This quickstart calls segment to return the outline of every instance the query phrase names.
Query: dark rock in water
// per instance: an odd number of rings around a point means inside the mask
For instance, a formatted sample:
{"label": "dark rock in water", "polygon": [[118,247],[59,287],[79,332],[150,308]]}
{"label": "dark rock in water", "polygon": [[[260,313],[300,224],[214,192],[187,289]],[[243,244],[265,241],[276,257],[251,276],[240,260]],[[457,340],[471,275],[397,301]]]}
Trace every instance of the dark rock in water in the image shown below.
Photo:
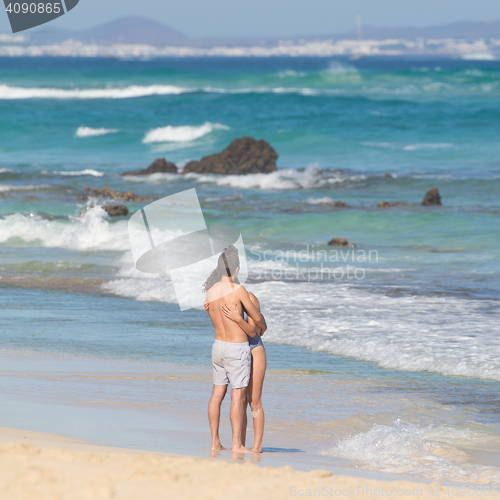
{"label": "dark rock in water", "polygon": [[204,157],[199,161],[191,161],[184,168],[182,173],[187,173],[191,172],[200,173],[209,173],[223,175],[241,175],[259,173],[269,173],[277,170],[276,162],[278,155],[274,149],[264,140],[256,140],[250,137],[244,137],[233,140],[229,146],[221,152]]}
{"label": "dark rock in water", "polygon": [[340,246],[355,247],[355,244],[353,243],[349,243],[346,238],[334,238],[327,243],[330,246]]}
{"label": "dark rock in water", "polygon": [[176,166],[174,163],[166,161],[165,158],[157,158],[147,169],[132,171],[124,172],[120,175],[124,176],[135,175],[148,175],[156,173],[177,173],[178,171]]}
{"label": "dark rock in water", "polygon": [[124,216],[128,215],[129,211],[127,207],[124,205],[108,205],[106,206],[102,206],[102,209],[106,211],[107,212],[109,216]]}
{"label": "dark rock in water", "polygon": [[150,199],[152,198],[143,197],[136,195],[130,191],[121,193],[120,192],[116,192],[105,186],[101,189],[92,189],[86,185],[84,190],[88,192],[88,196],[84,197],[79,196],[78,199],[86,199],[90,196],[100,196],[109,198],[113,200],[124,201],[141,201]]}
{"label": "dark rock in water", "polygon": [[426,194],[424,199],[422,203],[422,205],[427,206],[433,206],[442,205],[441,201],[441,197],[438,188],[434,188],[429,190]]}
{"label": "dark rock in water", "polygon": [[388,208],[398,206],[404,204],[404,202],[391,202],[383,201],[376,206],[379,208]]}
{"label": "dark rock in water", "polygon": [[[107,212],[109,216],[126,216],[129,212],[128,208],[124,205],[106,205],[99,207]],[[79,212],[78,216],[83,216],[87,212],[99,205],[89,206],[84,208]]]}
{"label": "dark rock in water", "polygon": [[393,178],[395,177],[391,174],[390,173],[386,173],[384,176],[384,178]]}
{"label": "dark rock in water", "polygon": [[341,201],[333,201],[331,202],[322,202],[318,204],[320,205],[336,207],[349,207],[349,205]]}

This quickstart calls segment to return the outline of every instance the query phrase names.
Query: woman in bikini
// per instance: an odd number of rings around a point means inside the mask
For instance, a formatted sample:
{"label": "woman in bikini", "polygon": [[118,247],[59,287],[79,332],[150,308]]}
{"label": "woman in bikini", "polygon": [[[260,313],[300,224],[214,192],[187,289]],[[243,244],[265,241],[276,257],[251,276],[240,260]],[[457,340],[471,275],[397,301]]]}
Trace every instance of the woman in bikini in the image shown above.
{"label": "woman in bikini", "polygon": [[[256,326],[254,321],[243,310],[243,317],[250,330],[255,330],[257,334],[253,337],[247,334],[251,351],[251,372],[249,384],[247,389],[248,393],[248,403],[251,409],[253,417],[254,438],[253,453],[262,453],[262,443],[264,430],[265,418],[261,400],[264,379],[267,363],[266,352],[261,339],[262,331]],[[222,309],[226,317],[235,322],[243,326],[244,331],[248,334],[246,325],[241,322],[242,317],[237,307],[230,307],[226,305]],[[247,417],[245,412],[242,430],[242,442],[245,446],[246,437]],[[260,305],[258,299],[254,294],[249,292],[249,296],[251,301],[260,312]]]}

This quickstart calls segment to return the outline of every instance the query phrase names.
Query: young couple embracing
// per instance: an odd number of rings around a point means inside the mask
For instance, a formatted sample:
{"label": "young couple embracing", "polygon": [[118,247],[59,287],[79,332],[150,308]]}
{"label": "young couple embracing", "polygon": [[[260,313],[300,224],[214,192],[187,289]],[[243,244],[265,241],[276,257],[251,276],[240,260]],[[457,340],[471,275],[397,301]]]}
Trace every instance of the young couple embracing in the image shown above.
{"label": "young couple embracing", "polygon": [[[267,328],[265,320],[260,311],[260,304],[254,294],[248,292],[237,280],[240,264],[237,250],[233,245],[224,250],[219,257],[217,266],[205,283],[204,288],[206,295],[205,306],[215,329],[215,340],[212,350],[213,380],[213,390],[208,409],[208,414],[212,438],[212,450],[224,450],[219,438],[220,406],[227,392],[228,384],[231,384],[231,398],[230,417],[232,429],[232,451],[246,453],[261,453],[264,428],[264,413],[261,402],[262,389],[266,367],[266,353],[261,338]],[[254,441],[252,449],[246,448],[247,404],[251,409],[253,417]]]}

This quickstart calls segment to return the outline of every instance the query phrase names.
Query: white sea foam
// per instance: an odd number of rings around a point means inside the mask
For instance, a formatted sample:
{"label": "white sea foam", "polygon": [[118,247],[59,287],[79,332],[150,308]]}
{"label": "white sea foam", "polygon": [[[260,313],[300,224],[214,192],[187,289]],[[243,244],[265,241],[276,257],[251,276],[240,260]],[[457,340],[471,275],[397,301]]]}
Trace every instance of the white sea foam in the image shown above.
{"label": "white sea foam", "polygon": [[[374,292],[360,287],[361,282],[333,281],[319,282],[268,281],[250,286],[265,306],[269,327],[266,337],[267,342],[292,345],[312,350],[373,362],[386,369],[435,372],[444,375],[500,380],[500,316],[496,303],[486,300],[480,301],[454,297],[435,297],[423,295],[395,295],[382,292]],[[128,252],[130,247],[126,221],[111,222],[102,209],[96,207],[89,210],[81,217],[73,217],[68,220],[48,220],[36,215],[13,214],[0,219],[0,242],[10,244],[25,244],[46,247],[58,247],[81,251],[95,250]],[[137,272],[130,263],[107,287],[108,292],[144,300],[171,300],[165,292],[165,283],[156,277],[145,276]],[[274,272],[273,279],[289,279],[283,272],[293,270],[292,264],[268,260],[250,264],[250,276],[258,280]],[[355,265],[349,261],[339,263],[344,269],[347,264]],[[304,266],[317,266],[316,262],[307,262]]]}
{"label": "white sea foam", "polygon": [[[52,248],[56,247],[82,251],[92,250],[103,251],[115,251],[130,252],[130,244],[127,221],[110,222],[108,215],[100,206],[93,206],[80,216],[72,216],[65,220],[48,220],[36,214],[27,215],[18,213],[0,218],[0,243],[5,243],[11,240],[21,241],[26,244]],[[178,236],[183,233],[157,229],[152,229],[152,237],[157,241],[164,241],[173,237]],[[93,199],[88,202],[93,204]]]}
{"label": "white sea foam", "polygon": [[105,176],[105,173],[92,169],[83,169],[85,170],[71,171],[54,171],[53,173],[60,175],[67,176],[88,176],[101,177]]}
{"label": "white sea foam", "polygon": [[[264,305],[269,328],[265,335],[268,342],[292,345],[312,350],[374,362],[386,369],[435,372],[444,375],[500,380],[500,366],[498,362],[500,351],[500,316],[493,302],[450,297],[440,298],[425,296],[396,296],[367,290],[345,284],[346,280],[334,283],[325,281],[321,283],[266,281],[250,286]],[[131,268],[121,270],[120,279],[108,285],[108,291],[130,297],[151,297],[158,301],[164,292],[164,284],[150,280],[150,289]],[[258,280],[294,276],[295,266],[283,261],[262,260],[249,262],[250,277]],[[339,263],[339,268],[346,270],[346,264],[354,265],[349,261]],[[313,261],[306,266],[318,266]]]}
{"label": "white sea foam", "polygon": [[[445,375],[500,380],[500,367],[498,360],[500,353],[500,315],[494,302],[448,297],[415,296],[411,295],[395,296],[382,293],[374,293],[364,289],[347,285],[345,281],[314,283],[300,283],[273,281],[252,285],[252,289],[266,306],[269,328],[265,338],[271,342],[294,345],[312,350],[374,362],[386,369],[435,372]],[[265,275],[251,265],[254,279],[262,279]],[[280,279],[280,268],[276,267],[273,279]],[[295,310],[301,314],[291,314]]]}
{"label": "white sea foam", "polygon": [[48,185],[4,185],[0,184],[0,192],[5,192],[28,191],[35,191],[49,189],[52,187]]}
{"label": "white sea foam", "polygon": [[238,88],[220,88],[208,86],[202,88],[192,87],[183,87],[171,85],[151,85],[147,86],[133,85],[126,87],[90,88],[75,88],[71,89],[42,87],[19,87],[0,84],[0,100],[45,99],[122,99],[135,98],[158,95],[174,95],[197,92],[229,94],[276,93],[285,93],[305,95],[313,95],[330,94],[335,92],[329,89],[317,89],[305,87],[260,87]]}
{"label": "white sea foam", "polygon": [[159,184],[179,181],[181,179],[189,179],[201,183],[209,183],[243,189],[280,190],[312,189],[326,187],[333,185],[352,182],[353,183],[363,181],[367,178],[364,174],[354,175],[346,175],[339,172],[319,171],[314,164],[303,170],[291,169],[280,169],[274,172],[267,174],[227,175],[187,173],[180,176],[176,174],[162,173],[147,176],[127,177],[125,181]]}
{"label": "white sea foam", "polygon": [[325,72],[327,73],[336,74],[359,74],[359,71],[353,66],[344,64],[334,61],[335,62],[331,62],[328,68]]}
{"label": "white sea foam", "polygon": [[278,73],[278,76],[281,78],[294,77],[302,77],[306,76],[306,73],[304,72],[298,72],[292,69],[288,69]]}
{"label": "white sea foam", "polygon": [[8,168],[0,168],[0,173],[4,173],[13,172],[13,170]]}
{"label": "white sea foam", "polygon": [[206,203],[207,202],[215,202],[234,201],[241,200],[242,196],[240,194],[236,194],[238,195],[223,197],[213,197],[205,198]]}
{"label": "white sea foam", "polygon": [[82,217],[74,217],[67,221],[55,220],[50,221],[36,215],[30,216],[17,213],[0,220],[0,242],[7,242],[11,240],[20,240],[27,244],[35,244],[45,247],[57,247],[78,250],[127,250],[130,246],[126,222],[122,221],[112,224],[108,222],[106,212],[99,207],[94,207],[86,212]]}
{"label": "white sea foam", "polygon": [[84,126],[79,126],[74,136],[80,138],[105,135],[112,133],[115,133],[119,131],[118,129],[114,129],[98,128],[96,129]]}
{"label": "white sea foam", "polygon": [[213,174],[200,174],[190,173],[186,174],[186,178],[193,179],[201,183],[213,183],[222,186],[229,186],[234,188],[249,189],[274,190],[291,190],[304,188],[306,185],[311,186],[315,184],[315,180],[312,176],[304,175],[300,172],[292,171],[287,172],[283,171],[277,171],[269,174],[252,174],[243,176],[237,175],[229,175],[221,176]]}
{"label": "white sea foam", "polygon": [[479,443],[486,444],[491,437],[487,434],[464,427],[459,427],[441,424],[422,427],[397,419],[392,427],[381,425],[374,425],[370,431],[352,436],[346,438],[324,454],[356,461],[365,468],[393,473],[401,473],[436,479],[467,481],[481,484],[500,483],[500,469],[493,467],[469,464],[467,455],[460,447],[472,447]]}
{"label": "white sea foam", "polygon": [[298,94],[306,96],[318,96],[326,92],[319,89],[307,88],[301,88],[279,87],[275,88],[269,89],[270,92],[280,94]]}
{"label": "white sea foam", "polygon": [[[195,87],[183,87],[171,85],[151,85],[147,86],[133,85],[126,87],[89,88],[70,88],[18,87],[0,84],[0,100],[45,99],[125,99],[159,95],[174,95],[199,92],[221,94],[291,94],[307,96],[340,96],[373,95],[404,96],[436,94],[450,94],[463,93],[464,89],[455,85],[439,82],[433,82],[421,86],[410,84],[397,86],[378,84],[367,84],[361,87],[351,88],[338,87],[338,82],[333,82],[337,87],[331,88],[273,86],[265,86],[234,88],[215,87],[211,86]],[[354,79],[356,84],[361,82],[361,77],[357,72],[343,71],[324,71],[324,78],[337,80]],[[467,92],[490,93],[498,91],[497,82],[468,86]]]}
{"label": "white sea foam", "polygon": [[480,70],[476,68],[472,68],[464,71],[464,74],[468,76],[480,77],[484,75],[484,73]]}
{"label": "white sea foam", "polygon": [[410,144],[403,147],[403,150],[407,151],[411,151],[423,149],[435,149],[452,148],[454,145],[451,143],[421,143],[419,144]]}
{"label": "white sea foam", "polygon": [[5,99],[76,99],[117,99],[134,98],[155,95],[164,95],[179,94],[194,91],[191,89],[170,85],[160,85],[140,86],[136,85],[120,88],[99,88],[77,89],[45,88],[39,88],[15,87],[2,84],[0,87],[0,100]]}
{"label": "white sea foam", "polygon": [[183,126],[173,126],[169,125],[164,127],[153,129],[147,132],[142,142],[145,143],[170,142],[186,142],[198,139],[210,133],[215,130],[229,130],[230,128],[225,125],[217,123],[205,122],[204,124],[197,126],[191,126],[187,125]]}
{"label": "white sea foam", "polygon": [[317,205],[333,203],[334,200],[331,198],[327,196],[319,198],[309,198],[307,201],[308,204]]}
{"label": "white sea foam", "polygon": [[145,176],[125,176],[124,179],[126,182],[141,183],[156,184],[160,184],[178,181],[183,178],[176,173],[156,173]]}
{"label": "white sea foam", "polygon": [[214,183],[220,186],[230,186],[236,188],[246,189],[279,190],[314,189],[347,182],[355,182],[366,179],[366,176],[362,175],[347,176],[337,172],[320,172],[314,164],[304,170],[288,169],[280,169],[274,172],[267,174],[231,175],[227,175],[223,176],[211,174],[201,174],[187,173],[185,177],[204,183]]}
{"label": "white sea foam", "polygon": [[[445,375],[500,380],[500,319],[496,304],[486,300],[481,301],[452,297],[433,297],[422,295],[408,295],[398,296],[366,290],[349,284],[344,281],[318,283],[273,281],[254,284],[251,288],[266,306],[269,328],[265,338],[269,342],[287,344],[323,352],[374,362],[386,369],[435,372]],[[89,209],[82,217],[73,217],[68,220],[48,220],[36,215],[13,214],[0,219],[0,242],[65,248],[82,251],[92,250],[128,252],[130,247],[126,221],[111,222],[100,207]],[[144,276],[128,265],[107,287],[110,292],[143,300],[166,300],[165,284],[154,277]],[[258,280],[272,273],[273,279],[288,278],[284,271],[294,271],[292,264],[268,260],[250,263],[250,276]],[[354,265],[349,261],[339,263],[343,269],[348,264]],[[317,266],[314,261],[305,266]]]}
{"label": "white sea foam", "polygon": [[101,286],[102,290],[115,295],[132,298],[141,301],[157,301],[171,303],[177,303],[175,292],[171,280],[167,277],[161,276],[157,274],[146,274],[139,271],[135,268],[131,252],[127,251],[120,260],[121,268],[117,274],[117,278],[105,283]]}
{"label": "white sea foam", "polygon": [[495,56],[490,52],[474,52],[476,53],[472,53],[464,54],[460,57],[464,60],[488,61],[493,61],[497,60]]}
{"label": "white sea foam", "polygon": [[338,89],[321,89],[306,87],[267,87],[263,86],[259,87],[231,88],[224,88],[205,86],[201,90],[208,93],[233,94],[265,94],[269,93],[284,94],[295,94],[307,96],[329,95],[338,94]]}
{"label": "white sea foam", "polygon": [[397,149],[401,149],[405,151],[412,151],[424,149],[440,149],[453,148],[455,144],[449,143],[418,143],[414,144],[402,145],[397,143],[383,142],[362,142],[361,144],[365,146],[370,146],[386,148],[397,150]]}

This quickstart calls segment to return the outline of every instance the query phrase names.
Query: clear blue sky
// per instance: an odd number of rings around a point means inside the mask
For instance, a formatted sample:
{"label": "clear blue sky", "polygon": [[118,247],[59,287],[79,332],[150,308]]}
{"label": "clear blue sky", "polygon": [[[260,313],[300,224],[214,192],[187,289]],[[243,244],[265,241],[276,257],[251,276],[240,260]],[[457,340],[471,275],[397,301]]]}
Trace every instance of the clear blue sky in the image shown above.
{"label": "clear blue sky", "polygon": [[[156,20],[191,37],[204,36],[281,36],[301,34],[328,34],[348,31],[354,28],[356,12],[360,14],[363,24],[378,26],[427,26],[465,20],[488,21],[500,19],[500,0],[244,0],[115,0],[80,0],[79,4],[68,14],[46,25],[72,29],[84,29],[123,16],[136,15]],[[0,32],[10,32],[7,16],[4,11],[0,16]]]}

